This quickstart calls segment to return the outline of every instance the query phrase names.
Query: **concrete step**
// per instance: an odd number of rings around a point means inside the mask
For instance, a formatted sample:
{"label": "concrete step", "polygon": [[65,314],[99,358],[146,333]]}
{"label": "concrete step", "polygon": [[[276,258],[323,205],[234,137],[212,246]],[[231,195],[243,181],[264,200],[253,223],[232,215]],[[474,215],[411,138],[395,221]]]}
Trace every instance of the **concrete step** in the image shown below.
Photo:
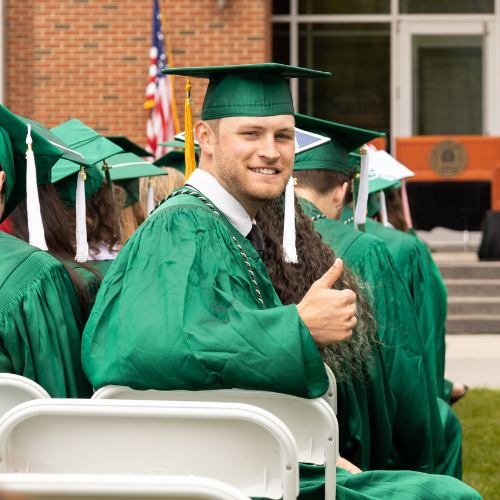
{"label": "concrete step", "polygon": [[447,334],[468,333],[491,333],[500,334],[500,314],[494,315],[484,315],[478,314],[476,315],[448,315],[446,326],[446,330]]}
{"label": "concrete step", "polygon": [[500,314],[500,297],[464,297],[457,296],[448,298],[448,315],[496,315]]}
{"label": "concrete step", "polygon": [[465,297],[500,297],[500,279],[445,279],[444,283],[448,291],[449,298],[458,296]]}
{"label": "concrete step", "polygon": [[439,261],[438,266],[444,279],[488,279],[486,280],[495,279],[500,280],[500,262],[468,262],[464,263],[460,262],[452,262],[448,263]]}

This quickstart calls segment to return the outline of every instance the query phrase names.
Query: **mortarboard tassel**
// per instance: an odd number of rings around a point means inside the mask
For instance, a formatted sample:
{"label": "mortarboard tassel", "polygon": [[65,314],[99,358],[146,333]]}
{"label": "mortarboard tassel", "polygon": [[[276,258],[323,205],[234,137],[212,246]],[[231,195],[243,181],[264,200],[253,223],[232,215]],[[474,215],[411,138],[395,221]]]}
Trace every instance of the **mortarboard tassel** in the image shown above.
{"label": "mortarboard tassel", "polygon": [[29,241],[30,245],[38,247],[42,250],[47,251],[48,249],[45,238],[44,230],[41,216],[38,192],[36,167],[34,154],[32,148],[31,125],[27,124],[28,130],[26,140],[27,148],[26,157],[27,161],[26,182],[27,206],[27,211],[29,235]]}
{"label": "mortarboard tassel", "polygon": [[185,180],[187,180],[191,174],[196,168],[196,163],[194,143],[192,112],[191,108],[194,104],[194,99],[191,98],[191,85],[189,77],[187,77],[187,81],[185,89],[186,90],[185,107]]}
{"label": "mortarboard tassel", "polygon": [[360,171],[359,185],[354,216],[354,225],[356,229],[364,231],[364,226],[366,222],[367,205],[368,197],[368,175],[369,173],[368,169],[369,157],[366,145],[359,148],[360,150],[361,162]]}
{"label": "mortarboard tassel", "polygon": [[147,196],[147,215],[149,216],[154,209],[154,195],[153,191],[154,181],[149,177],[148,189]]}
{"label": "mortarboard tassel", "polygon": [[283,242],[284,258],[285,262],[294,263],[298,263],[296,247],[295,211],[294,182],[293,177],[290,177],[285,190],[285,210],[284,219]]}
{"label": "mortarboard tassel", "polygon": [[389,227],[390,227],[390,225],[388,219],[386,201],[385,193],[382,189],[382,191],[380,191],[380,199],[381,217],[381,221],[384,226]]}
{"label": "mortarboard tassel", "polygon": [[87,238],[86,215],[85,183],[86,178],[86,174],[82,165],[79,170],[77,177],[76,196],[75,200],[76,210],[76,250],[77,248],[75,259],[78,262],[82,263],[87,261],[89,249]]}
{"label": "mortarboard tassel", "polygon": [[401,182],[401,196],[403,208],[404,215],[406,223],[409,229],[413,228],[408,199],[406,187],[406,181],[403,179]]}

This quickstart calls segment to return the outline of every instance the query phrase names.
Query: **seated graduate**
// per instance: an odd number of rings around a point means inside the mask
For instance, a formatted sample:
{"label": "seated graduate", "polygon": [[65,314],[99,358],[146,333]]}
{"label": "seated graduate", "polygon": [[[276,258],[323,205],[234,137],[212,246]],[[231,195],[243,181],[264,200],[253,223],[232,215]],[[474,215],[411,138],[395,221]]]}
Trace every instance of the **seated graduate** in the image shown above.
{"label": "seated graduate", "polygon": [[[451,382],[445,383],[444,374],[445,346],[445,327],[447,311],[447,293],[439,272],[425,244],[417,237],[386,226],[367,217],[365,228],[366,232],[380,238],[386,245],[401,275],[405,279],[415,306],[421,334],[429,360],[428,367],[435,382],[437,395],[449,403],[453,386]],[[346,203],[342,215],[342,222],[354,227],[354,218],[352,193],[346,192]],[[466,387],[457,386],[460,394]]]}
{"label": "seated graduate", "polygon": [[324,394],[328,386],[325,368],[316,345],[345,341],[356,323],[353,292],[330,290],[342,269],[341,260],[318,282],[301,304],[282,307],[271,284],[264,264],[246,236],[252,231],[252,219],[261,205],[280,196],[290,178],[295,150],[293,106],[289,87],[284,75],[298,77],[324,77],[330,74],[273,64],[237,67],[167,69],[173,73],[211,78],[201,120],[194,126],[201,151],[200,168],[195,170],[194,147],[187,158],[186,175],[190,176],[187,188],[176,191],[151,214],[124,246],[104,280],[83,337],[82,363],[95,389],[107,384],[127,385],[137,389],[187,389],[191,390],[237,388],[274,391],[311,398]]}
{"label": "seated graduate", "polygon": [[[295,191],[302,196],[299,200],[305,212],[314,223],[315,228],[338,257],[344,259],[347,267],[369,287],[362,288],[375,317],[378,335],[391,390],[396,402],[397,409],[392,432],[392,451],[389,463],[382,444],[369,446],[372,435],[365,424],[361,448],[371,455],[370,465],[353,457],[352,453],[344,453],[363,469],[386,468],[405,469],[452,475],[461,479],[461,435],[459,422],[453,412],[437,400],[435,387],[426,367],[428,363],[421,339],[417,318],[410,294],[385,245],[380,239],[349,227],[339,222],[342,213],[344,196],[348,185],[349,151],[374,138],[374,133],[296,114],[296,126],[331,138],[331,142],[296,157],[293,175],[297,183]],[[289,304],[289,298],[281,296],[281,291],[298,289],[285,281],[283,272],[274,272],[269,268],[272,281],[282,301]],[[288,271],[289,279],[298,280],[299,271],[293,268]],[[380,397],[373,407],[383,412],[384,401]],[[270,266],[280,268],[286,265],[278,259]],[[302,266],[312,265],[306,260]],[[294,298],[299,301],[300,291]],[[369,421],[371,414],[364,418]]]}
{"label": "seated graduate", "polygon": [[[385,225],[413,235],[418,238],[412,224],[408,205],[406,201],[406,213],[402,200],[407,197],[403,179],[400,186],[397,185],[384,190],[384,196],[379,198],[380,206],[385,200],[387,217],[387,224],[382,219],[382,215],[376,214],[373,219]],[[440,290],[441,306],[443,310],[447,311],[447,290],[440,272],[426,244],[421,246],[422,250],[427,256],[427,260]],[[466,395],[468,391],[468,387],[463,384],[444,379],[444,392],[443,399],[451,405],[452,405]]]}
{"label": "seated graduate", "polygon": [[[430,475],[419,472],[361,472],[357,466],[367,465],[382,468],[386,467],[391,444],[391,427],[394,421],[395,403],[388,383],[380,348],[388,349],[387,345],[379,345],[369,305],[363,296],[364,284],[345,268],[335,285],[342,289],[352,289],[356,294],[358,324],[353,328],[353,335],[344,343],[324,346],[320,350],[325,361],[335,371],[338,387],[339,450],[341,457],[337,465],[337,494],[339,498],[385,499],[389,493],[397,498],[429,498],[430,491],[435,498],[478,498],[477,494],[456,479],[444,476]],[[296,237],[298,264],[285,262],[282,245],[284,229],[283,219],[284,204],[283,197],[260,208],[255,220],[261,228],[265,245],[263,257],[278,295],[284,304],[299,302],[315,278],[323,273],[336,258],[331,248],[321,241],[321,237],[315,230],[315,225],[296,201]],[[324,468],[300,463],[301,484],[300,497],[319,499],[324,497]],[[412,422],[407,425],[406,433],[413,434]]]}
{"label": "seated graduate", "polygon": [[[358,322],[351,337],[346,342],[324,346],[320,350],[324,360],[334,372],[337,383],[337,417],[339,424],[339,451],[341,456],[362,470],[383,470],[387,468],[393,442],[392,431],[396,414],[396,404],[390,386],[376,331],[376,323],[365,295],[370,296],[370,290],[364,290],[368,285],[349,271],[348,260],[335,286],[341,289],[350,289],[356,293],[357,314]],[[261,229],[265,247],[263,257],[274,288],[283,304],[299,303],[317,277],[322,276],[338,255],[325,243],[321,241],[321,236],[315,231],[314,224],[295,199],[296,242],[298,263],[285,262],[282,245],[284,229],[283,218],[285,209],[283,197],[260,208],[255,220]]]}
{"label": "seated graduate", "polygon": [[83,372],[80,360],[80,349],[83,324],[76,291],[65,267],[42,249],[47,250],[37,195],[37,178],[44,179],[64,152],[51,143],[19,118],[0,105],[0,223],[4,220],[24,198],[28,191],[28,202],[29,244],[0,231],[0,372],[24,376],[38,383],[53,397],[91,397],[92,389]]}

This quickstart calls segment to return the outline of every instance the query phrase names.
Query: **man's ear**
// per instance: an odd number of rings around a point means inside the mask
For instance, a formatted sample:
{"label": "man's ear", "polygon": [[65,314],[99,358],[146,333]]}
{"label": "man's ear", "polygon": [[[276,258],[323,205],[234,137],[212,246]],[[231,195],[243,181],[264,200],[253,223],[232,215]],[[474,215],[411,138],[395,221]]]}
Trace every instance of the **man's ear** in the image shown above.
{"label": "man's ear", "polygon": [[212,155],[215,141],[215,133],[209,126],[206,122],[202,121],[198,121],[195,125],[194,130],[197,141],[201,151],[207,155]]}
{"label": "man's ear", "polygon": [[4,171],[0,171],[0,193],[4,192],[5,190],[6,175]]}
{"label": "man's ear", "polygon": [[336,208],[343,206],[346,193],[348,185],[348,182],[344,182],[342,185],[338,185],[334,190],[334,204]]}

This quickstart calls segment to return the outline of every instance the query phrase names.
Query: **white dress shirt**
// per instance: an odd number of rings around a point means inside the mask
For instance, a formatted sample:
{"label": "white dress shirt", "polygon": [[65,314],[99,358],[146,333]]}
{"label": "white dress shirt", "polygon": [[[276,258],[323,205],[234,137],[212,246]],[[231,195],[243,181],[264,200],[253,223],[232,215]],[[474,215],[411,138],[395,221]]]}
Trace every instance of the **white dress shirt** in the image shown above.
{"label": "white dress shirt", "polygon": [[222,212],[232,225],[245,237],[249,234],[252,228],[252,220],[247,212],[238,200],[225,189],[212,175],[198,168],[188,178],[186,185],[193,188],[201,193],[214,203],[217,208]]}

